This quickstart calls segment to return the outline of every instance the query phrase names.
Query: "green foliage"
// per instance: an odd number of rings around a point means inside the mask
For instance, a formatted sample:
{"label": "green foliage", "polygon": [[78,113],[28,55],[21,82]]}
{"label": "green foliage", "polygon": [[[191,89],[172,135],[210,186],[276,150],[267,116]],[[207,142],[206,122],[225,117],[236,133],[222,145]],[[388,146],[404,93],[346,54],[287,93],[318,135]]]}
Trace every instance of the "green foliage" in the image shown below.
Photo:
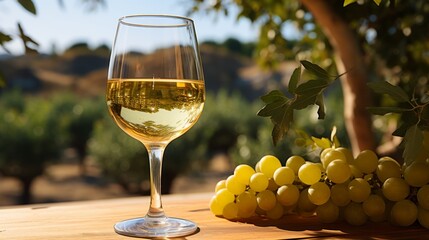
{"label": "green foliage", "polygon": [[149,179],[148,165],[149,166],[147,153],[143,145],[123,132],[113,121],[109,115],[108,117],[106,111],[106,116],[101,120],[96,123],[92,136],[88,143],[89,153],[96,161],[99,166],[100,166],[104,176],[118,183],[130,192],[140,192],[141,190],[140,185],[142,181]]}
{"label": "green foliage", "polygon": [[229,52],[237,53],[244,56],[251,57],[252,57],[256,47],[256,44],[253,42],[244,43],[235,38],[227,38],[226,40],[220,43],[211,40],[202,42],[202,44],[210,45],[218,47],[222,47],[226,48]]}
{"label": "green foliage", "polygon": [[[353,3],[357,2],[357,0],[344,0],[343,6],[346,6]],[[378,5],[380,5],[380,4],[382,0],[374,0],[372,1]]]}
{"label": "green foliage", "polygon": [[23,179],[33,178],[42,173],[45,163],[56,160],[67,140],[64,133],[65,127],[63,119],[55,113],[53,106],[50,101],[39,98],[31,97],[26,98],[21,94],[16,91],[10,94],[6,93],[1,96],[0,107],[0,115],[3,116],[0,120],[0,169],[4,174],[17,177]]}
{"label": "green foliage", "polygon": [[36,15],[36,8],[32,0],[18,0],[18,2],[24,9],[33,14]]}
{"label": "green foliage", "polygon": [[69,147],[75,148],[82,159],[85,157],[86,153],[87,142],[90,138],[96,121],[102,118],[106,113],[105,98],[81,98],[71,93],[62,93],[52,97],[53,101],[52,102],[54,110],[59,117],[63,119],[66,131],[63,133],[67,135],[68,142],[67,143]]}
{"label": "green foliage", "polygon": [[[429,26],[429,2],[425,0],[407,1],[394,1],[368,0],[364,1],[348,0],[341,1],[329,1],[329,7],[333,9],[338,18],[348,23],[349,28],[356,33],[356,39],[369,62],[368,66],[370,74],[367,79],[383,79],[396,85],[382,84],[371,85],[375,91],[384,94],[375,96],[375,108],[370,109],[373,114],[399,113],[400,117],[399,127],[393,134],[404,137],[405,158],[408,163],[415,155],[413,150],[421,146],[421,142],[417,143],[410,138],[420,139],[420,131],[425,131],[429,126],[427,114],[429,110],[427,106],[429,79],[427,72],[429,65],[427,37],[427,30]],[[245,18],[258,25],[260,34],[255,55],[259,62],[266,66],[275,66],[277,62],[285,60],[289,56],[293,56],[297,59],[308,59],[318,63],[324,69],[334,69],[334,62],[330,59],[333,54],[328,39],[310,12],[306,9],[296,0],[273,1],[269,0],[255,1],[244,1],[240,0],[228,1],[219,0],[213,5],[207,4],[208,1],[194,0],[194,10],[215,11],[221,13],[228,14],[227,9],[232,5],[238,8],[238,18]],[[290,127],[291,121],[294,117],[292,99],[275,90],[262,98],[267,106],[260,111],[259,115],[269,117],[274,122],[273,141],[278,141]],[[301,102],[303,107],[310,103],[319,105],[319,117],[324,115],[323,99],[314,99],[318,94],[318,90],[324,87],[324,82],[312,82],[302,86],[298,93],[309,91],[314,94]],[[294,41],[295,45],[291,47],[286,47],[290,39],[282,30],[285,25],[292,23],[300,32],[300,38]],[[292,78],[289,87],[289,91],[296,91],[296,78]],[[392,100],[397,103],[391,105]]]}
{"label": "green foliage", "polygon": [[330,74],[320,67],[307,61],[301,61],[301,63],[307,71],[311,73],[316,79],[300,83],[301,79],[301,66],[295,69],[289,82],[288,90],[291,97],[286,96],[281,92],[277,90],[272,91],[266,95],[261,97],[262,101],[267,104],[258,112],[259,116],[270,118],[274,125],[272,133],[272,139],[275,145],[279,142],[288,131],[294,121],[294,110],[298,110],[303,109],[313,104],[317,105],[319,107],[318,111],[319,119],[323,119],[325,115],[323,91],[335,80],[340,76],[331,76]]}
{"label": "green foliage", "polygon": [[7,48],[6,49],[4,45],[9,42],[12,41],[12,37],[10,35],[0,31],[0,46],[7,52],[9,52]]}
{"label": "green foliage", "polygon": [[404,148],[403,157],[406,164],[409,164],[416,159],[421,149],[424,148],[423,139],[423,131],[429,131],[429,92],[425,93],[422,98],[416,98],[414,94],[410,96],[401,88],[384,81],[374,82],[368,84],[369,87],[378,94],[387,95],[397,102],[403,104],[399,107],[395,106],[389,107],[372,107],[368,110],[374,114],[383,115],[391,113],[400,114],[401,123],[398,128],[393,134],[397,136],[403,137],[402,146]]}

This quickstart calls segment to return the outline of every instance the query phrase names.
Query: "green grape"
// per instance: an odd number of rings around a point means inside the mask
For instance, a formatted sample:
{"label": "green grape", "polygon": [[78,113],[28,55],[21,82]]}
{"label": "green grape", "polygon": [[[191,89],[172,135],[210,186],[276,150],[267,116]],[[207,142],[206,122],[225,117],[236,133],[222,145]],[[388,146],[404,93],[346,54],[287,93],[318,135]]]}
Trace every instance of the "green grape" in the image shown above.
{"label": "green grape", "polygon": [[266,155],[258,162],[260,163],[259,165],[261,172],[267,176],[268,178],[272,178],[275,171],[277,169],[281,167],[281,163],[277,157],[270,155]]}
{"label": "green grape", "polygon": [[316,205],[321,205],[325,203],[329,200],[330,196],[330,189],[328,185],[323,182],[317,182],[309,187],[308,192],[308,197],[311,202]]}
{"label": "green grape", "polygon": [[215,193],[222,189],[226,188],[226,180],[221,180],[216,184],[215,189]]}
{"label": "green grape", "polygon": [[399,201],[404,199],[408,196],[410,192],[410,188],[406,181],[404,179],[395,177],[390,177],[392,178],[389,178],[383,183],[382,188],[383,195],[389,200],[392,201]]}
{"label": "green grape", "polygon": [[346,158],[346,161],[350,164],[352,164],[354,162],[354,158],[352,153],[350,149],[343,147],[339,147],[334,150],[336,150],[342,152]]}
{"label": "green grape", "polygon": [[283,206],[279,203],[277,202],[273,208],[267,211],[266,210],[266,215],[269,219],[273,219],[274,220],[279,219],[283,216],[284,212]]}
{"label": "green grape", "polygon": [[364,177],[362,171],[358,169],[355,165],[351,164],[349,164],[350,169],[353,177],[356,178],[362,178]]}
{"label": "green grape", "polygon": [[223,211],[224,205],[220,204],[220,203],[217,199],[216,195],[214,195],[211,199],[209,205],[210,210],[213,214],[217,216],[221,216]]}
{"label": "green grape", "polygon": [[321,179],[321,171],[319,167],[315,164],[310,162],[308,162],[304,164],[299,168],[298,175],[300,181],[307,185],[311,185],[317,182]]}
{"label": "green grape", "polygon": [[320,170],[322,174],[325,173],[325,169],[322,164],[323,163],[315,162],[317,163],[313,163],[318,167],[319,167]]}
{"label": "green grape", "polygon": [[228,203],[223,209],[222,216],[223,214],[223,217],[229,220],[233,220],[238,218],[238,207],[236,203],[232,202],[233,203]]}
{"label": "green grape", "polygon": [[258,172],[260,173],[261,172],[260,167],[260,161],[258,161],[255,166],[255,172],[259,173]]}
{"label": "green grape", "polygon": [[263,190],[265,191],[260,192],[256,195],[257,199],[258,206],[263,210],[266,211],[270,210],[275,207],[275,205],[277,201],[276,196],[273,192],[268,190]]}
{"label": "green grape", "polygon": [[250,166],[245,164],[241,164],[236,167],[234,171],[234,175],[236,176],[237,181],[238,181],[243,184],[248,185],[249,185],[250,178],[255,172],[255,170],[251,167]]}
{"label": "green grape", "polygon": [[246,185],[238,181],[237,177],[234,175],[230,175],[226,180],[226,189],[232,193],[236,195],[238,195],[245,191],[246,187]]}
{"label": "green grape", "polygon": [[351,176],[351,170],[348,163],[345,161],[337,159],[338,160],[334,160],[329,163],[326,169],[327,177],[333,182],[338,184],[346,182]]}
{"label": "green grape", "polygon": [[364,212],[362,205],[362,204],[354,202],[352,202],[346,206],[344,210],[344,217],[346,221],[350,224],[354,226],[359,226],[365,224],[367,221],[367,216]]}
{"label": "green grape", "polygon": [[247,191],[244,192],[237,196],[236,201],[238,208],[238,217],[241,218],[248,218],[254,215],[257,207],[257,203],[256,196],[253,194]]}
{"label": "green grape", "polygon": [[321,205],[317,206],[316,210],[315,211],[318,218],[320,222],[325,223],[332,223],[336,221],[339,217],[339,207],[334,204],[331,200],[330,200],[325,203]]}
{"label": "green grape", "polygon": [[419,161],[415,161],[405,168],[404,173],[404,178],[407,183],[411,186],[416,187],[420,187],[424,185],[429,183],[429,165],[424,162]]}
{"label": "green grape", "polygon": [[286,160],[286,165],[284,166],[291,168],[294,172],[296,176],[298,173],[299,168],[304,164],[305,164],[305,159],[300,156],[295,155],[290,157]]}
{"label": "green grape", "polygon": [[417,198],[419,205],[423,208],[427,210],[429,210],[429,186],[428,184],[423,186],[418,190],[417,194]]}
{"label": "green grape", "polygon": [[256,192],[260,192],[266,190],[269,184],[269,181],[267,177],[262,173],[256,173],[251,176],[249,184],[250,188]]}
{"label": "green grape", "polygon": [[417,149],[417,153],[414,159],[414,162],[425,162],[429,157],[429,150],[424,147],[422,147]]}
{"label": "green grape", "polygon": [[340,160],[346,162],[347,162],[345,155],[342,152],[335,149],[333,149],[325,154],[323,158],[321,158],[321,161],[324,168],[326,169],[330,162],[334,161],[335,160]]}
{"label": "green grape", "polygon": [[234,194],[229,191],[227,190],[229,189],[223,188],[225,189],[221,189],[215,194],[218,199],[222,202],[229,203],[234,201],[235,199],[235,198]]}
{"label": "green grape", "polygon": [[279,186],[290,184],[291,184],[294,182],[295,178],[295,174],[293,170],[291,168],[287,167],[279,167],[274,173],[273,178],[276,184]]}
{"label": "green grape", "polygon": [[421,207],[418,207],[418,220],[420,225],[427,229],[429,229],[429,210],[425,209]]}
{"label": "green grape", "polygon": [[304,188],[300,193],[300,195],[298,201],[298,209],[300,212],[301,213],[313,213],[315,210],[317,206],[310,201],[308,195],[308,189],[310,188]]}
{"label": "green grape", "polygon": [[366,215],[367,215],[372,218],[376,218],[379,216],[380,216],[384,215],[386,206],[385,207],[385,202],[383,198],[380,196],[375,194],[371,194],[362,204],[363,209]]}
{"label": "green grape", "polygon": [[344,184],[346,183],[342,184],[337,184],[332,186],[331,189],[331,199],[334,204],[340,207],[346,206],[346,205],[350,203],[351,200],[350,199],[348,189],[348,184]]}
{"label": "green grape", "polygon": [[417,207],[412,201],[405,199],[406,200],[401,200],[395,203],[392,208],[390,213],[390,217],[392,221],[395,225],[404,226],[409,226],[414,223],[417,219],[418,211]]}
{"label": "green grape", "polygon": [[220,190],[219,190],[215,195],[220,202],[220,203],[224,203],[225,206],[226,204],[234,201],[235,199],[235,198],[234,194],[229,191],[225,188]]}
{"label": "green grape", "polygon": [[365,150],[361,152],[360,152],[356,158],[354,162],[354,164],[358,169],[364,173],[368,174],[373,172],[376,170],[378,163],[378,158],[376,154],[373,151],[369,150]]}
{"label": "green grape", "polygon": [[368,182],[366,181],[362,178],[354,178],[348,185],[349,196],[352,202],[360,203],[366,200],[369,196],[371,192],[371,188]]}
{"label": "green grape", "polygon": [[223,189],[221,189],[211,198],[209,206],[211,211],[214,215],[219,216],[223,214],[223,210],[226,205],[232,202],[234,202],[235,198],[235,196],[225,188]]}
{"label": "green grape", "polygon": [[380,158],[379,163],[376,170],[376,174],[379,180],[383,183],[387,179],[391,177],[401,177],[401,168],[399,164],[393,159],[389,157],[382,157],[384,158]]}
{"label": "green grape", "polygon": [[320,154],[320,159],[323,159],[327,153],[328,153],[333,150],[335,149],[332,148],[326,148],[322,150]]}
{"label": "green grape", "polygon": [[277,201],[284,206],[290,206],[294,205],[298,202],[299,196],[300,194],[298,189],[295,185],[289,184],[290,185],[285,185],[280,187],[277,191]]}
{"label": "green grape", "polygon": [[270,190],[274,192],[277,191],[277,190],[279,187],[276,183],[273,178],[269,178],[267,190]]}

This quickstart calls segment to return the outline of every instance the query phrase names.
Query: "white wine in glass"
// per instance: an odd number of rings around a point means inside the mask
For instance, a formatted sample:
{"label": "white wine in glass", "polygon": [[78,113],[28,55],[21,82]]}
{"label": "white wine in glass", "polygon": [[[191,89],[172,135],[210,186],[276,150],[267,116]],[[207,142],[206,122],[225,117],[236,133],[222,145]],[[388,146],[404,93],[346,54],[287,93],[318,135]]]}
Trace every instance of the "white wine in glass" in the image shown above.
{"label": "white wine in glass", "polygon": [[196,123],[203,109],[205,98],[205,87],[201,60],[193,21],[185,17],[169,15],[131,15],[120,18],[116,32],[110,60],[107,84],[106,97],[109,112],[118,126],[126,133],[143,143],[149,154],[150,167],[151,199],[149,209],[146,216],[122,221],[115,224],[114,228],[117,233],[129,236],[151,238],[156,237],[178,237],[192,234],[197,230],[197,226],[194,222],[179,218],[167,217],[164,212],[161,199],[161,178],[163,154],[168,143],[182,135]]}

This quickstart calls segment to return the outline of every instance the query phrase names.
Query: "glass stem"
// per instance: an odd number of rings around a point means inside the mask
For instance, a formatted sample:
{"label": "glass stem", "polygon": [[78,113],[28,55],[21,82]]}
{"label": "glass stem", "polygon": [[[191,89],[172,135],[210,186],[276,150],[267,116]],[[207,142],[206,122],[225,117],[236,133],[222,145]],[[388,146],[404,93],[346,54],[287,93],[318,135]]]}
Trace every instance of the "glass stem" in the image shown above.
{"label": "glass stem", "polygon": [[150,170],[150,184],[151,194],[150,207],[148,212],[146,216],[146,220],[148,224],[153,225],[161,225],[165,223],[166,219],[162,205],[161,196],[161,177],[162,167],[163,155],[166,145],[164,144],[147,144],[146,147],[148,151],[149,156]]}

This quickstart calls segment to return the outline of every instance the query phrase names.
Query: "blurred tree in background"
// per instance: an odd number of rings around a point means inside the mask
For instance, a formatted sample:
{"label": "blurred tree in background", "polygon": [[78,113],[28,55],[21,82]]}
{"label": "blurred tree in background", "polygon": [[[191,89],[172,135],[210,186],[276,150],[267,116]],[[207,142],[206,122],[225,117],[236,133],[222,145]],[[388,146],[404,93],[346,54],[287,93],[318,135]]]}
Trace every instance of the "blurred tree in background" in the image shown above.
{"label": "blurred tree in background", "polygon": [[31,186],[35,178],[43,173],[46,166],[49,162],[57,161],[67,141],[68,136],[64,130],[67,123],[66,117],[58,114],[50,102],[41,98],[27,97],[15,91],[1,94],[0,107],[0,146],[0,173],[6,176],[10,176],[18,178],[22,185],[22,194],[20,199],[20,203],[29,203],[31,199]]}
{"label": "blurred tree in background", "polygon": [[[402,0],[391,0],[381,1],[380,7],[370,0],[359,1],[344,7],[344,0],[326,0],[322,1],[300,0],[283,0],[279,1],[265,0],[260,1],[220,0],[213,1],[195,0],[192,11],[213,11],[222,14],[229,14],[228,9],[232,6],[237,7],[239,12],[237,18],[245,18],[260,26],[260,33],[257,49],[256,57],[263,64],[271,67],[293,55],[299,60],[309,59],[327,69],[337,69],[338,73],[348,72],[341,80],[344,99],[344,115],[351,144],[355,153],[365,149],[374,149],[379,144],[374,141],[372,121],[366,108],[371,105],[395,104],[390,101],[386,102],[385,97],[376,99],[372,102],[366,83],[375,79],[383,79],[402,88],[410,95],[418,97],[424,97],[424,92],[428,91],[428,80],[429,50],[427,29],[429,28],[429,2],[424,0],[408,1]],[[288,39],[283,30],[286,25],[292,25],[300,31],[301,35],[299,39]],[[297,42],[295,46],[291,48],[287,45],[290,40]],[[395,149],[383,150],[387,152]]]}

